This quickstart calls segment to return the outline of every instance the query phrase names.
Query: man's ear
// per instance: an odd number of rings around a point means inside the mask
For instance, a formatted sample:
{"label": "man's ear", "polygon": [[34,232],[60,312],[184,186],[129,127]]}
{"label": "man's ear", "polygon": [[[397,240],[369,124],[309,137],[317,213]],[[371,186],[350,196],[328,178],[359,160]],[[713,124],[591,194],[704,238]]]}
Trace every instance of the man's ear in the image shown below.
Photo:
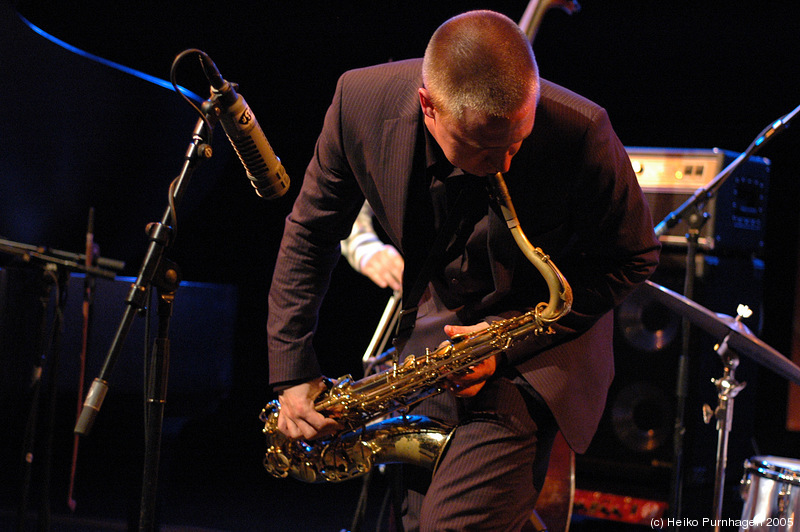
{"label": "man's ear", "polygon": [[424,115],[429,118],[434,119],[434,107],[430,96],[430,92],[424,87],[418,88],[418,90],[421,107]]}

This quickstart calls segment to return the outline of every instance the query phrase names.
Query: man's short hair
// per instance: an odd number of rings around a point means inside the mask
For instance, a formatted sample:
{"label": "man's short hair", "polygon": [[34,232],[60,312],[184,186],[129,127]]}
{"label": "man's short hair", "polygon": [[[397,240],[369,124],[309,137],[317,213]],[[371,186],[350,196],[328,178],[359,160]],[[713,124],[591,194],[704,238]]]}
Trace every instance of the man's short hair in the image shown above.
{"label": "man's short hair", "polygon": [[496,12],[485,10],[465,12],[448,20],[435,31],[428,44],[423,61],[423,83],[430,93],[433,105],[441,112],[448,113],[460,118],[464,109],[468,108],[494,116],[507,117],[528,101],[532,90],[538,100],[539,82],[538,69],[530,43],[522,29],[506,16]]}

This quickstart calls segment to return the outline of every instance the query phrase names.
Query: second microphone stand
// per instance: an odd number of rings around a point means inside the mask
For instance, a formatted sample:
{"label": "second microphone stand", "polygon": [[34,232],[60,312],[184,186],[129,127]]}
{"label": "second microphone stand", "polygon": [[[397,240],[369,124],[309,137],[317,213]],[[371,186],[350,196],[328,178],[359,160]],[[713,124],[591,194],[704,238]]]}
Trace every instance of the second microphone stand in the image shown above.
{"label": "second microphone stand", "polygon": [[158,330],[147,365],[145,444],[141,505],[139,519],[139,531],[152,531],[155,527],[156,492],[169,363],[169,325],[175,293],[181,281],[179,267],[163,256],[174,238],[172,225],[175,221],[176,209],[184,194],[192,174],[199,162],[211,156],[211,149],[206,139],[214,125],[213,103],[205,101],[202,112],[206,114],[197,121],[180,173],[170,188],[169,204],[160,222],[149,224],[147,228],[150,243],[138,275],[131,287],[126,299],[127,306],[98,377],[93,381],[76,424],[74,433],[88,435],[108,390],[108,384],[115,364],[135,316],[145,311],[152,286],[158,290]]}

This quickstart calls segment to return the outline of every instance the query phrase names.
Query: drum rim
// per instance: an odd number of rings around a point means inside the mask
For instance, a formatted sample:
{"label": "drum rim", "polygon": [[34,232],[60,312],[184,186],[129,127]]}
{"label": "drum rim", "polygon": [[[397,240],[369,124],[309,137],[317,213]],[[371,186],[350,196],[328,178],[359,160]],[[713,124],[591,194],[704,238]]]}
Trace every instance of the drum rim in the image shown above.
{"label": "drum rim", "polygon": [[[765,455],[753,457],[745,460],[744,467],[745,471],[751,471],[764,478],[776,481],[785,482],[800,486],[800,460],[789,458]],[[781,464],[787,461],[795,462],[799,469],[791,469]]]}

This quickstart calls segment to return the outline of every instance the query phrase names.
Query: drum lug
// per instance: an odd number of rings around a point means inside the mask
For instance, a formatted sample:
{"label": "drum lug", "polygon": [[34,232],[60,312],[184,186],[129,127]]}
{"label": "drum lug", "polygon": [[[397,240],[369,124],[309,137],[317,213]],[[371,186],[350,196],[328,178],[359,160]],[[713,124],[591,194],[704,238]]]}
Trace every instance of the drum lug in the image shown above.
{"label": "drum lug", "polygon": [[777,518],[785,518],[788,513],[788,504],[791,499],[792,485],[788,485],[781,488],[778,494],[777,506],[778,514]]}
{"label": "drum lug", "polygon": [[747,501],[750,487],[751,481],[749,477],[745,477],[740,480],[740,495],[741,499],[745,502]]}

